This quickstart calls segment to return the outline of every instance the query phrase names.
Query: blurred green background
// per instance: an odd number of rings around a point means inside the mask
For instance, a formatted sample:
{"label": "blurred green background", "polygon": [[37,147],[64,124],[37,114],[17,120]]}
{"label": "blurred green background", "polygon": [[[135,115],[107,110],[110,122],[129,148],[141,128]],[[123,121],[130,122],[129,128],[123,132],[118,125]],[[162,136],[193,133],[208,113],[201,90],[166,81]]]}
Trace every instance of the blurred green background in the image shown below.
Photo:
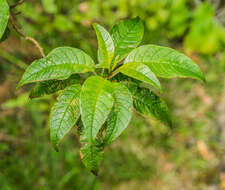
{"label": "blurred green background", "polygon": [[[16,90],[16,86],[26,67],[35,59],[40,57],[39,52],[31,43],[26,41],[16,34],[9,25],[11,32],[10,37],[0,45],[0,190],[76,190],[112,190],[214,190],[225,189],[225,30],[225,0],[210,0],[206,1],[196,0],[95,0],[88,1],[74,0],[67,1],[57,0],[28,0],[16,8],[17,14],[17,21],[23,32],[39,41],[44,48],[46,53],[59,46],[73,46],[84,50],[96,60],[97,40],[91,24],[97,22],[110,29],[114,23],[121,19],[140,16],[145,26],[145,32],[143,44],[152,43],[171,47],[183,52],[189,56],[201,67],[207,78],[206,85],[191,79],[183,79],[161,80],[164,87],[163,95],[169,106],[173,115],[174,129],[169,129],[157,121],[134,114],[133,120],[118,140],[106,149],[99,176],[95,177],[84,168],[79,157],[79,144],[74,129],[63,142],[59,153],[54,152],[49,140],[48,116],[50,107],[55,101],[55,95],[31,101],[27,98],[32,85]],[[16,2],[9,0],[10,5]]]}

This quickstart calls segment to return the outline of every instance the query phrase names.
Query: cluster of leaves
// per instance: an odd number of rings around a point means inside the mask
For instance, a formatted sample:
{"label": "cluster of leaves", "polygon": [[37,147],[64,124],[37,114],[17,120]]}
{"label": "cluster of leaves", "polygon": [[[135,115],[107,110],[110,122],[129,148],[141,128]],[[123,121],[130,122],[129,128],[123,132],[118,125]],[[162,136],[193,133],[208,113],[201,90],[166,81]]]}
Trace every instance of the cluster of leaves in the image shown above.
{"label": "cluster of leaves", "polygon": [[[170,48],[153,45],[145,45],[138,47],[142,39],[144,32],[144,27],[139,17],[120,21],[109,32],[103,27],[98,24],[93,24],[98,40],[98,64],[95,64],[91,57],[81,50],[70,47],[60,47],[53,50],[45,57],[35,61],[27,68],[20,81],[18,87],[22,86],[29,83],[38,82],[31,92],[30,97],[35,98],[61,91],[57,101],[51,110],[50,117],[50,131],[51,141],[55,149],[58,150],[58,145],[65,135],[76,125],[80,136],[81,148],[81,158],[85,166],[96,175],[103,155],[104,147],[114,141],[124,130],[128,126],[134,108],[142,114],[150,115],[160,120],[168,126],[172,126],[169,110],[165,102],[150,89],[162,91],[160,83],[157,77],[171,78],[174,77],[189,77],[205,81],[204,76],[198,66],[188,57]],[[146,84],[151,88],[145,88]]]}
{"label": "cluster of leaves", "polygon": [[214,15],[215,15],[215,11],[212,5],[207,2],[203,2],[198,8],[196,8],[193,14],[193,19],[191,23],[190,24],[190,29],[187,35],[185,36],[184,43],[185,48],[190,51],[199,52],[205,54],[212,54],[217,52],[222,49],[225,43],[225,39],[224,35],[225,29],[221,24],[221,23],[215,20]]}

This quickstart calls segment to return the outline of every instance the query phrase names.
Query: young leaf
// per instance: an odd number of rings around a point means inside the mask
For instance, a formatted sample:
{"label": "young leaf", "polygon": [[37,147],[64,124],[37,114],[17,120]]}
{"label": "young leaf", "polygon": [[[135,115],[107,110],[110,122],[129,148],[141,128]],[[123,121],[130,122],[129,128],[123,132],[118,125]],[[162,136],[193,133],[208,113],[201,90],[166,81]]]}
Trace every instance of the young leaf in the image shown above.
{"label": "young leaf", "polygon": [[75,48],[67,47],[61,47],[55,49],[51,52],[50,52],[46,58],[43,58],[35,61],[28,67],[23,75],[21,80],[18,85],[18,87],[19,87],[25,84],[40,81],[50,80],[54,79],[63,80],[69,78],[71,74],[78,73],[82,73],[92,71],[94,70],[94,62],[90,56],[85,53],[81,50]]}
{"label": "young leaf", "polygon": [[148,66],[154,74],[155,73],[157,76],[162,77],[168,78],[175,77],[190,77],[204,81],[205,81],[205,78],[197,64],[196,64],[188,57],[183,54],[178,52],[175,50],[170,48],[153,45],[145,45],[135,49],[129,54],[125,60],[124,64],[133,63],[142,63]]}
{"label": "young leaf", "polygon": [[155,94],[147,89],[143,88],[139,88],[129,87],[130,90],[133,96],[134,104],[134,106],[137,110],[139,112],[146,115],[150,115],[159,120],[166,125],[171,127],[172,125],[171,117],[169,109],[165,101]]}
{"label": "young leaf", "polygon": [[75,124],[79,117],[80,116],[79,101],[81,86],[77,84],[68,87],[63,91],[59,98],[58,102],[52,107],[50,117],[50,135],[52,144],[56,150],[58,145],[62,139],[70,130]]}
{"label": "young leaf", "polygon": [[115,100],[113,108],[109,116],[107,123],[106,133],[105,140],[104,140],[106,144],[108,144],[116,139],[125,129],[128,125],[132,115],[132,112],[133,102],[131,94],[125,85],[121,83],[113,83],[114,93],[113,91],[114,102]]}
{"label": "young leaf", "polygon": [[102,160],[103,156],[103,148],[96,142],[93,144],[87,144],[83,147],[81,148],[80,153],[81,159],[84,164],[88,170],[90,170],[93,174],[97,176],[98,174],[99,167],[100,165],[100,161]]}
{"label": "young leaf", "polygon": [[1,39],[4,33],[7,26],[8,21],[9,17],[9,6],[6,0],[0,0],[0,39]]}
{"label": "young leaf", "polygon": [[99,130],[106,120],[112,108],[114,100],[112,95],[113,89],[112,91],[112,86],[110,82],[103,78],[98,76],[92,76],[87,79],[84,83],[82,87],[81,94],[81,114],[82,122],[83,122],[86,134],[90,143],[94,140]]}
{"label": "young leaf", "polygon": [[73,85],[71,84],[76,84],[80,83],[80,76],[78,75],[71,75],[71,77],[65,80],[56,80],[44,81],[39,83],[35,85],[31,92],[29,97],[32,98],[36,98],[51,94],[56,92],[60,90],[62,90],[68,86]]}
{"label": "young leaf", "polygon": [[144,27],[139,17],[136,17],[136,18],[119,21],[116,25],[114,25],[110,33],[112,36],[114,42],[115,48],[115,57],[119,55],[118,62],[122,60],[128,53],[138,46],[138,45],[142,40],[144,32]]}
{"label": "young leaf", "polygon": [[159,81],[155,75],[150,69],[149,67],[144,64],[141,63],[131,62],[120,67],[118,70],[119,71],[124,74],[131,77],[141,81],[146,82],[152,85],[158,89],[161,90],[160,82]]}
{"label": "young leaf", "polygon": [[114,44],[112,39],[110,35],[107,31],[106,29],[99,25],[95,23],[94,25],[93,25],[96,32],[97,37],[98,41],[99,48],[98,57],[99,57],[98,59],[100,62],[99,66],[98,64],[97,67],[100,68],[108,68],[109,70],[111,62],[114,56]]}

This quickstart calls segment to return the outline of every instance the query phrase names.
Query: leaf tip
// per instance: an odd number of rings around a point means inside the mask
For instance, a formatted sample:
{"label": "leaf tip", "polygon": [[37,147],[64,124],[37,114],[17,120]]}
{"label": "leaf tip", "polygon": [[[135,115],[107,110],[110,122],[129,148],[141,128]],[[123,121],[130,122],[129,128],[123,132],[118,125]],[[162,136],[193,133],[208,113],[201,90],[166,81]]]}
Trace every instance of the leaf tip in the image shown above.
{"label": "leaf tip", "polygon": [[97,23],[93,23],[92,25],[95,30],[97,30],[97,27],[100,25]]}
{"label": "leaf tip", "polygon": [[23,87],[23,83],[24,82],[20,81],[17,86],[16,89],[17,91],[22,85]]}
{"label": "leaf tip", "polygon": [[207,82],[206,78],[203,73],[201,76],[201,80],[204,81],[202,82],[206,84]]}
{"label": "leaf tip", "polygon": [[58,144],[53,144],[53,147],[56,152],[59,152]]}
{"label": "leaf tip", "polygon": [[98,171],[92,170],[91,169],[91,173],[95,175],[96,176],[98,176]]}
{"label": "leaf tip", "polygon": [[141,20],[140,16],[137,16],[133,19],[139,21]]}

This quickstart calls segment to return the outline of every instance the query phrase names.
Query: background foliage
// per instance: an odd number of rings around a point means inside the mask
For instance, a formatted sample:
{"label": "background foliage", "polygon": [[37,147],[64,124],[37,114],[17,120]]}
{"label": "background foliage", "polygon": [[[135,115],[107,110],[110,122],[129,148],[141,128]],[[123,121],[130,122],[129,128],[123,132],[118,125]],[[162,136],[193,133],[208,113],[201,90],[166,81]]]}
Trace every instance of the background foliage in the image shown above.
{"label": "background foliage", "polygon": [[[169,129],[156,121],[151,121],[136,114],[127,129],[117,141],[107,148],[99,177],[95,177],[86,170],[80,160],[78,150],[79,146],[78,141],[72,134],[64,141],[60,152],[56,153],[50,145],[47,119],[50,108],[55,102],[54,96],[29,101],[27,92],[30,86],[16,91],[16,85],[28,64],[40,56],[33,45],[19,37],[10,27],[11,35],[0,47],[0,190],[40,189],[48,190],[55,189],[143,189],[172,190],[176,189],[193,190],[213,189],[224,188],[225,180],[224,148],[225,138],[225,37],[225,2],[217,0],[206,1],[194,0],[118,0],[110,1],[100,0],[84,1],[72,0],[68,1],[52,0],[45,0],[39,1],[31,0],[18,7],[16,11],[21,12],[17,17],[23,32],[37,39],[42,45],[47,53],[52,49],[59,46],[72,46],[82,49],[96,59],[97,43],[94,30],[90,24],[97,22],[109,29],[119,19],[130,17],[140,16],[145,26],[145,31],[143,44],[152,43],[160,45],[170,46],[184,52],[197,62],[206,74],[207,84],[203,85],[194,80],[174,79],[169,81],[161,80],[164,87],[164,96],[172,111],[174,129]],[[15,1],[9,1],[10,5]]]}

